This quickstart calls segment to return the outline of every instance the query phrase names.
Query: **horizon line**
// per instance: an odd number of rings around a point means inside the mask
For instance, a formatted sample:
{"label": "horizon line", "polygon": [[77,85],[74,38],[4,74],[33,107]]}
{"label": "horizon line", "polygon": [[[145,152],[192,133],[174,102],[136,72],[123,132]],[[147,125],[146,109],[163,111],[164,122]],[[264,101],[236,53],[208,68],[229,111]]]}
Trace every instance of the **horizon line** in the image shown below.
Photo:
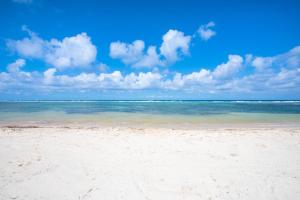
{"label": "horizon line", "polygon": [[0,100],[0,103],[9,102],[96,102],[113,101],[118,102],[122,101],[129,102],[148,102],[173,101],[228,101],[226,102],[234,101],[238,102],[239,101],[254,101],[252,102],[259,101],[274,101],[287,102],[291,101],[296,102],[300,101],[300,99],[118,99],[102,99],[78,100],[63,100],[55,99],[49,100],[41,99],[39,100]]}

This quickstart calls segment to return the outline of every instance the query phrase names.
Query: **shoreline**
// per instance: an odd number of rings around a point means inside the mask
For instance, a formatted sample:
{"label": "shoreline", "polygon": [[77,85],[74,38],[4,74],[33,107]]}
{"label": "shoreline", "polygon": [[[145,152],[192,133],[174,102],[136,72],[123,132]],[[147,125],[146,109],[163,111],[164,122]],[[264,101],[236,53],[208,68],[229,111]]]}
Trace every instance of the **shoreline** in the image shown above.
{"label": "shoreline", "polygon": [[151,130],[159,129],[168,130],[188,130],[192,131],[203,130],[225,130],[229,129],[238,130],[242,129],[243,130],[254,130],[259,129],[257,130],[272,129],[300,129],[300,125],[293,123],[277,124],[273,123],[265,124],[267,123],[261,124],[220,124],[210,124],[193,126],[189,125],[131,125],[125,124],[127,125],[122,125],[100,124],[96,125],[88,124],[47,124],[31,123],[27,123],[20,125],[17,123],[10,123],[6,124],[0,124],[0,129],[48,129],[46,128],[53,129],[128,129]]}
{"label": "shoreline", "polygon": [[64,122],[56,123],[58,122],[36,121],[6,121],[4,122],[0,122],[0,128],[54,128],[84,129],[88,129],[113,128],[119,128],[124,129],[128,128],[139,129],[159,129],[182,130],[195,130],[218,129],[220,130],[225,129],[274,129],[278,128],[289,129],[300,129],[300,124],[296,122],[284,122],[280,123],[276,122],[262,123],[253,122],[243,123],[239,122],[233,123],[216,123],[218,122],[210,123],[203,123],[199,124],[195,123],[184,122],[176,123],[151,123],[123,122],[103,122],[99,121],[95,122]]}
{"label": "shoreline", "polygon": [[291,127],[295,128],[300,127],[300,114],[275,114],[253,113],[238,113],[192,116],[194,115],[168,115],[156,114],[134,113],[126,113],[110,112],[91,114],[69,114],[62,112],[38,112],[36,113],[11,113],[1,116],[0,121],[0,127],[7,126],[26,126],[49,127],[80,127],[84,128],[95,127],[120,127],[124,128],[128,127],[139,128],[159,128],[182,129],[194,129],[217,128],[255,128],[274,127],[272,128],[281,127]]}

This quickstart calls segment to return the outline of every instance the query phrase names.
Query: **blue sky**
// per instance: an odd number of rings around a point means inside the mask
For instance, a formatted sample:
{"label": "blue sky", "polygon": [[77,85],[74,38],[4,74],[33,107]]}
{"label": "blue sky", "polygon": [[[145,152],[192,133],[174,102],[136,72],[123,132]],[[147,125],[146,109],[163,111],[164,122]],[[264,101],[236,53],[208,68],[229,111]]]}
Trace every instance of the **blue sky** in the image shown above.
{"label": "blue sky", "polygon": [[126,1],[116,0],[104,1],[6,0],[0,1],[0,96],[2,100],[67,99],[300,99],[300,1],[229,1],[163,0],[142,1],[132,0]]}

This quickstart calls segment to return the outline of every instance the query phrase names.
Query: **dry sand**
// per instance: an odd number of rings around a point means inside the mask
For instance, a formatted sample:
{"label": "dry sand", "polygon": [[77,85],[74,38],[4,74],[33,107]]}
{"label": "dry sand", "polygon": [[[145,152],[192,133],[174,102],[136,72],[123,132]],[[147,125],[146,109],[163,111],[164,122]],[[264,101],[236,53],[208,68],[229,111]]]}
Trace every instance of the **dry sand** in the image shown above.
{"label": "dry sand", "polygon": [[193,130],[175,130],[163,128],[148,128],[144,129],[124,128],[68,128],[50,127],[46,128],[26,127],[1,127],[0,132],[0,199],[44,199],[59,200],[63,199],[140,200],[160,199],[164,200],[191,199],[256,199],[298,200],[300,197],[300,128],[234,128],[230,129],[216,128]]}

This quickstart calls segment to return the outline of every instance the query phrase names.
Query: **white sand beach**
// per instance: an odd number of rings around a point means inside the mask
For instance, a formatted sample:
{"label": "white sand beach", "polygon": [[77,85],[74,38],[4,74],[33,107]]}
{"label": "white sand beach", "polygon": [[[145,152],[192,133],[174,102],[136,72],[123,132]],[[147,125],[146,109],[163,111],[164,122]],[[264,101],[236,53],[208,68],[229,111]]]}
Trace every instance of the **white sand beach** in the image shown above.
{"label": "white sand beach", "polygon": [[0,199],[49,199],[53,200],[78,199],[128,200],[173,199],[231,199],[279,199],[299,200],[300,194],[300,128],[210,128],[194,130],[176,130],[165,128],[99,128],[45,127],[40,128],[32,127],[1,127],[0,132]]}

